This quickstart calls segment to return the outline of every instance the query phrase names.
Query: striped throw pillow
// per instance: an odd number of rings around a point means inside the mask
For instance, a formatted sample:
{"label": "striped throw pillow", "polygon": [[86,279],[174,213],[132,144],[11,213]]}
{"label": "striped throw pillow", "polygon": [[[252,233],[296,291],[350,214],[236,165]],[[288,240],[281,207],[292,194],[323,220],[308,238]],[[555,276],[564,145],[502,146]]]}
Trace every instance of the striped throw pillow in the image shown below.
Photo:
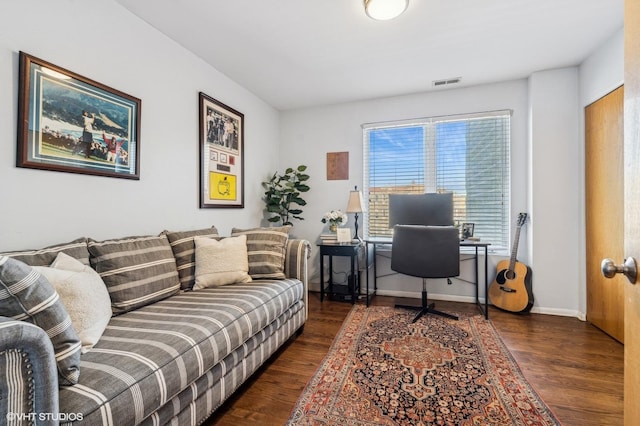
{"label": "striped throw pillow", "polygon": [[175,258],[180,281],[182,290],[188,290],[193,288],[195,281],[195,250],[194,237],[219,238],[218,230],[214,227],[189,231],[177,232],[165,231],[163,232],[167,237],[170,243]]}
{"label": "striped throw pillow", "polygon": [[231,236],[247,235],[247,246],[249,265],[249,275],[254,279],[266,278],[279,279],[285,278],[284,268],[285,260],[285,252],[291,226],[284,226],[280,227],[265,227],[249,229],[241,229],[233,228]]}
{"label": "striped throw pillow", "polygon": [[1,253],[0,254],[19,260],[31,266],[49,266],[56,258],[59,253],[64,253],[78,260],[85,265],[89,265],[89,253],[87,249],[87,238],[79,238],[70,242],[51,246],[41,249],[17,251]]}
{"label": "striped throw pillow", "polygon": [[179,292],[180,284],[174,256],[166,235],[158,236],[142,236],[102,241],[88,240],[91,266],[98,272],[106,285],[111,299],[112,310],[114,315],[120,314],[160,300]]}
{"label": "striped throw pillow", "polygon": [[72,385],[78,383],[81,348],[81,342],[72,325],[71,320],[65,308],[53,286],[36,270],[20,261],[6,256],[0,256],[0,315],[32,323],[43,329],[51,340],[54,350],[59,376],[59,385]]}

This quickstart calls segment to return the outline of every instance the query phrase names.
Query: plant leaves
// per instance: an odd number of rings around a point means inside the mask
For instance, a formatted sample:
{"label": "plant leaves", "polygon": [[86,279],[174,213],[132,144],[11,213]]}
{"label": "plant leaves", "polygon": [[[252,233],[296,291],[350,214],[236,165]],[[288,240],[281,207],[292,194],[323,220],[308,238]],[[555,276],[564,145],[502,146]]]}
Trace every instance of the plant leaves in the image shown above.
{"label": "plant leaves", "polygon": [[292,199],[291,202],[293,202],[301,206],[303,206],[307,204],[305,200],[299,197],[296,197]]}
{"label": "plant leaves", "polygon": [[305,220],[299,216],[303,210],[299,208],[291,208],[293,205],[304,206],[308,203],[300,196],[302,192],[307,192],[311,189],[308,185],[301,183],[311,179],[308,174],[302,173],[307,169],[307,165],[299,165],[295,170],[292,168],[287,168],[282,176],[276,171],[269,181],[262,182],[262,186],[267,190],[264,193],[264,199],[266,206],[266,210],[270,213],[277,215],[268,219],[269,222],[277,222],[282,221],[283,225],[292,224],[288,217],[300,220]]}

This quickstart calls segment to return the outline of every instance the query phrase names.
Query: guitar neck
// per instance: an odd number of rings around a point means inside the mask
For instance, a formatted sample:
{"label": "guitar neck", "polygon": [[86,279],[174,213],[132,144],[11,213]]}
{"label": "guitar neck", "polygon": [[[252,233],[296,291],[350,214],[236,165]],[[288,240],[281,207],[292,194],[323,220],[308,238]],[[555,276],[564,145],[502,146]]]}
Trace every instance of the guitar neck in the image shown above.
{"label": "guitar neck", "polygon": [[509,270],[513,271],[515,266],[518,248],[520,233],[522,225],[519,224],[517,227],[511,254],[509,266]]}

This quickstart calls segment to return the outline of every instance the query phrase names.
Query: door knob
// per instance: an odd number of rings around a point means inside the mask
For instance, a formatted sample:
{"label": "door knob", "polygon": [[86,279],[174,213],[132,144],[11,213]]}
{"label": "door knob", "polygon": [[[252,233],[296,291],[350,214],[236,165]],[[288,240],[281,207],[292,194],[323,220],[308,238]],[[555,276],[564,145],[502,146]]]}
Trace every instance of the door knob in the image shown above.
{"label": "door knob", "polygon": [[620,273],[624,274],[631,283],[635,285],[637,278],[637,267],[635,259],[633,257],[629,257],[625,260],[623,265],[615,265],[614,261],[610,259],[603,259],[601,265],[602,274],[607,278],[613,278],[616,274]]}

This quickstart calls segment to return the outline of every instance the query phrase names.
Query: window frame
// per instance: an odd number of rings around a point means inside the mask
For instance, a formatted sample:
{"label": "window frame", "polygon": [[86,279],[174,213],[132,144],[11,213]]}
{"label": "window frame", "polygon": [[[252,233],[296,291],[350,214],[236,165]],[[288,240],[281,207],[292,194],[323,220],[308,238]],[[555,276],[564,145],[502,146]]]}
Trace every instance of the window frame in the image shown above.
{"label": "window frame", "polygon": [[[363,221],[363,233],[366,238],[379,238],[380,236],[371,236],[370,228],[371,220],[371,200],[375,195],[372,191],[371,153],[372,149],[369,136],[372,131],[379,130],[419,126],[424,129],[423,148],[424,157],[423,162],[423,189],[419,192],[437,192],[436,176],[437,172],[436,135],[436,127],[441,123],[466,121],[467,125],[475,120],[498,118],[497,123],[502,126],[501,131],[497,133],[502,141],[497,145],[500,149],[496,149],[496,158],[500,158],[500,179],[501,185],[497,185],[502,200],[493,202],[499,217],[490,223],[495,224],[491,234],[500,236],[498,241],[482,240],[492,244],[492,252],[509,253],[511,198],[511,168],[512,120],[513,110],[496,110],[466,114],[427,117],[414,119],[380,122],[362,124],[363,150],[363,190],[367,197],[367,210],[364,214]],[[467,217],[458,218],[456,223],[460,225],[464,222],[475,222]],[[482,143],[482,134],[476,142]],[[465,173],[469,169],[464,165]],[[469,153],[467,145],[465,153]],[[465,199],[465,213],[467,204]]]}

